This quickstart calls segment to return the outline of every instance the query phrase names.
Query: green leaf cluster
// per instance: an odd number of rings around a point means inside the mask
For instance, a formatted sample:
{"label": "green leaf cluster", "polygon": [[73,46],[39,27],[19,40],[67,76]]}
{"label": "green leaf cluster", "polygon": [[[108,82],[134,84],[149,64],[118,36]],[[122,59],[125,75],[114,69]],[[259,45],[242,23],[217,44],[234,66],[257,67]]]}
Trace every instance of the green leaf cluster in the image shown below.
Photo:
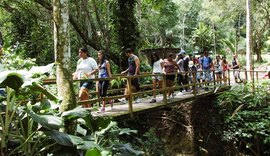
{"label": "green leaf cluster", "polygon": [[256,84],[256,90],[253,94],[251,84],[236,86],[231,89],[218,97],[217,106],[220,110],[219,112],[222,117],[224,121],[223,139],[226,141],[231,141],[238,147],[240,151],[247,154],[258,155],[262,155],[269,154],[269,150],[270,142],[269,143],[270,135],[270,120],[269,116],[270,104],[270,80]]}

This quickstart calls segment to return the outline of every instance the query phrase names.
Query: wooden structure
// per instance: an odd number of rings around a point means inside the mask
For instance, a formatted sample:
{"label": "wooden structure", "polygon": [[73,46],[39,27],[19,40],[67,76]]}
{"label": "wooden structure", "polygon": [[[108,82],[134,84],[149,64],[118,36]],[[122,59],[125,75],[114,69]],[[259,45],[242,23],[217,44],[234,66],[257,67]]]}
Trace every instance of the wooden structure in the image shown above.
{"label": "wooden structure", "polygon": [[[80,101],[77,103],[82,104],[87,102],[94,103],[100,102],[104,100],[108,101],[109,100],[117,100],[121,98],[127,98],[128,103],[123,105],[114,106],[114,110],[111,110],[104,113],[99,113],[92,111],[93,116],[100,117],[111,117],[128,116],[133,117],[135,112],[136,113],[144,112],[159,109],[166,107],[175,105],[182,102],[194,100],[199,97],[207,96],[213,94],[217,94],[229,89],[232,84],[231,80],[233,76],[229,70],[227,72],[227,78],[222,79],[217,81],[214,76],[212,80],[207,82],[197,83],[195,77],[198,72],[189,72],[190,77],[192,78],[192,82],[187,85],[181,85],[183,86],[176,85],[173,87],[167,87],[165,81],[166,83],[166,75],[162,74],[155,74],[163,77],[163,88],[157,89],[156,88],[156,92],[162,93],[158,97],[158,103],[149,104],[149,99],[145,98],[142,103],[135,104],[133,100],[135,96],[148,95],[152,95],[153,91],[152,89],[149,89],[135,93],[131,89],[131,78],[141,78],[152,77],[154,74],[144,73],[140,74],[142,75],[132,76],[127,76],[115,75],[111,78],[99,78],[91,79],[94,81],[105,80],[120,79],[125,79],[128,87],[129,93],[128,95],[119,95],[119,94],[102,98],[97,97],[89,100],[84,101]],[[182,87],[189,87],[193,89],[193,91],[187,94],[177,96],[173,99],[167,99],[167,91],[172,89],[177,90]],[[244,76],[246,79],[244,82],[248,82],[247,77],[247,72],[253,72],[254,77],[255,75],[258,82],[260,73],[267,71],[241,71],[242,77]],[[210,89],[207,91],[202,90],[197,86],[205,85]],[[54,84],[56,80],[45,80],[44,83],[47,84]],[[119,92],[119,90],[124,90],[124,88],[119,88],[115,89],[112,89],[108,92],[115,92],[115,91]],[[152,84],[146,86],[147,88],[151,88]],[[181,73],[173,73],[169,75],[175,75]],[[87,81],[86,80],[74,80],[77,81]],[[97,92],[92,92],[92,94],[97,94]],[[212,70],[213,74],[216,72]]]}

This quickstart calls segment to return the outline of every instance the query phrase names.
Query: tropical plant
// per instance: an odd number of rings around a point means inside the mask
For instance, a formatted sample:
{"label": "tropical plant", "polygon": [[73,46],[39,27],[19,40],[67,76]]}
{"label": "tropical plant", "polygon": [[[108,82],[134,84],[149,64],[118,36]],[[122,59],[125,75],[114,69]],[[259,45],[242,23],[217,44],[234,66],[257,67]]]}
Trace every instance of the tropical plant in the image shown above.
{"label": "tropical plant", "polygon": [[[0,81],[1,86],[7,88],[7,97],[1,98],[0,107],[3,113],[0,116],[0,129],[1,143],[0,150],[2,156],[11,155],[35,155],[56,154],[65,155],[69,154],[74,155],[82,154],[89,155],[110,155],[117,154],[140,155],[144,154],[139,150],[139,147],[133,148],[134,146],[120,139],[121,137],[137,132],[129,129],[120,129],[115,122],[110,123],[110,120],[94,120],[90,112],[84,108],[78,107],[72,110],[59,113],[59,100],[51,93],[38,83],[42,82],[37,74],[45,73],[52,70],[52,64],[42,67],[32,67],[31,70],[9,71],[1,72]],[[64,133],[59,131],[63,127],[65,123],[77,121],[76,128],[74,135]],[[44,100],[32,95],[38,95],[43,94],[47,96]],[[33,96],[33,98],[29,98],[29,94]]]}
{"label": "tropical plant", "polygon": [[212,32],[210,28],[205,24],[201,22],[197,25],[199,26],[194,30],[192,37],[194,47],[195,46],[199,47],[199,49],[208,48],[206,49],[211,49],[212,47]]}
{"label": "tropical plant", "polygon": [[236,86],[229,91],[224,93],[218,97],[217,106],[220,110],[220,114],[224,120],[224,124],[223,139],[226,141],[230,141],[234,143],[235,147],[239,147],[240,152],[250,155],[269,155],[270,153],[269,149],[270,143],[270,132],[269,128],[270,124],[269,113],[269,98],[269,94],[270,80],[264,82],[256,84],[256,91],[252,94],[251,88],[251,84]]}

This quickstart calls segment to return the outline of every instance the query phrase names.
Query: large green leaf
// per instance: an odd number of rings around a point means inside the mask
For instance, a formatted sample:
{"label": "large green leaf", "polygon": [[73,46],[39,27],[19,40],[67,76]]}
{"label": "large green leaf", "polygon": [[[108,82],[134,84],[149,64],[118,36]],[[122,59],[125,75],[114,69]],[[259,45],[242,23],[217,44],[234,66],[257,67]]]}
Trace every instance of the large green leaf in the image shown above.
{"label": "large green leaf", "polygon": [[45,66],[36,66],[32,67],[29,71],[31,73],[39,73],[44,74],[45,73],[52,72],[52,69],[54,65],[54,63],[50,63],[52,64],[49,64]]}
{"label": "large green leaf", "polygon": [[94,148],[87,150],[87,151],[85,155],[86,156],[102,156],[101,153],[101,151],[96,148]]}
{"label": "large green leaf", "polygon": [[63,127],[63,119],[60,117],[55,116],[51,115],[39,115],[35,113],[31,110],[30,113],[30,115],[34,121],[38,123],[44,127],[48,129],[58,129],[62,127]]}
{"label": "large green leaf", "polygon": [[55,143],[57,143],[64,146],[71,146],[72,148],[73,144],[70,138],[69,139],[69,135],[65,133],[60,132],[56,130],[51,130],[53,131],[45,131],[45,134],[49,136],[57,142]]}
{"label": "large green leaf", "polygon": [[94,142],[96,141],[86,140],[85,140],[77,136],[71,135],[54,130],[50,131],[45,131],[46,135],[50,136],[53,139],[59,144],[65,146],[69,146],[71,147],[76,146],[78,150],[79,149],[86,150],[94,148],[101,148]]}
{"label": "large green leaf", "polygon": [[89,115],[90,113],[85,109],[81,107],[78,107],[72,110],[66,111],[62,113],[61,117],[69,119],[72,119],[83,118]]}
{"label": "large green leaf", "polygon": [[7,86],[17,91],[20,88],[24,81],[24,77],[19,72],[9,71],[3,71],[5,72],[0,72],[0,84],[3,86]]}
{"label": "large green leaf", "polygon": [[99,148],[97,149],[101,148],[94,142],[96,141],[84,141],[84,143],[82,144],[77,145],[77,149],[87,150],[93,148]]}
{"label": "large green leaf", "polygon": [[32,83],[33,83],[39,80],[40,79],[32,79],[32,76],[35,74],[43,74],[53,70],[52,69],[54,65],[54,63],[50,64],[46,65],[48,66],[32,67],[33,68],[29,71],[25,70],[11,71],[6,71],[0,72],[0,84],[3,86],[7,86],[17,91],[22,85],[27,86],[32,85]]}

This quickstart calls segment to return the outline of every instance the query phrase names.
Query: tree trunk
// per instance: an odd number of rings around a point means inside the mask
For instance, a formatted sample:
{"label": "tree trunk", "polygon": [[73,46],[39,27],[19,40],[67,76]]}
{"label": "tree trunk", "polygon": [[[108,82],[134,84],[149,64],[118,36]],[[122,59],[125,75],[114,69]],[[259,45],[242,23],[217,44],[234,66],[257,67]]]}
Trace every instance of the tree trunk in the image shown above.
{"label": "tree trunk", "polygon": [[255,51],[257,56],[256,60],[258,61],[256,62],[263,62],[263,60],[261,54],[261,49],[257,49],[259,50]]}
{"label": "tree trunk", "polygon": [[261,51],[263,43],[260,42],[260,40],[258,40],[257,43],[254,44],[254,48],[253,49],[256,54],[257,58],[256,61],[259,62],[263,62],[263,60],[261,56]]}
{"label": "tree trunk", "polygon": [[252,25],[251,21],[252,23],[251,6],[251,0],[246,0],[246,9],[247,15],[246,19],[247,23],[246,22],[247,27],[246,34],[246,69],[248,70],[252,70]]}
{"label": "tree trunk", "polygon": [[[59,99],[60,98],[62,100],[61,103],[60,113],[65,111],[70,110],[76,107],[76,101],[71,74],[69,73],[71,62],[70,44],[69,27],[69,1],[67,0],[53,0],[53,9],[54,31],[54,44],[55,60],[57,68],[56,71],[56,79]],[[72,135],[75,131],[75,124],[68,121],[67,122],[66,120],[64,129],[61,130]]]}
{"label": "tree trunk", "polygon": [[[246,69],[253,72],[254,68],[252,56],[252,25],[252,15],[251,0],[246,0],[246,10],[247,14],[246,21],[247,28],[246,33]],[[252,72],[250,72],[250,81],[252,78],[252,89],[253,93],[255,92],[254,77],[254,73]]]}

